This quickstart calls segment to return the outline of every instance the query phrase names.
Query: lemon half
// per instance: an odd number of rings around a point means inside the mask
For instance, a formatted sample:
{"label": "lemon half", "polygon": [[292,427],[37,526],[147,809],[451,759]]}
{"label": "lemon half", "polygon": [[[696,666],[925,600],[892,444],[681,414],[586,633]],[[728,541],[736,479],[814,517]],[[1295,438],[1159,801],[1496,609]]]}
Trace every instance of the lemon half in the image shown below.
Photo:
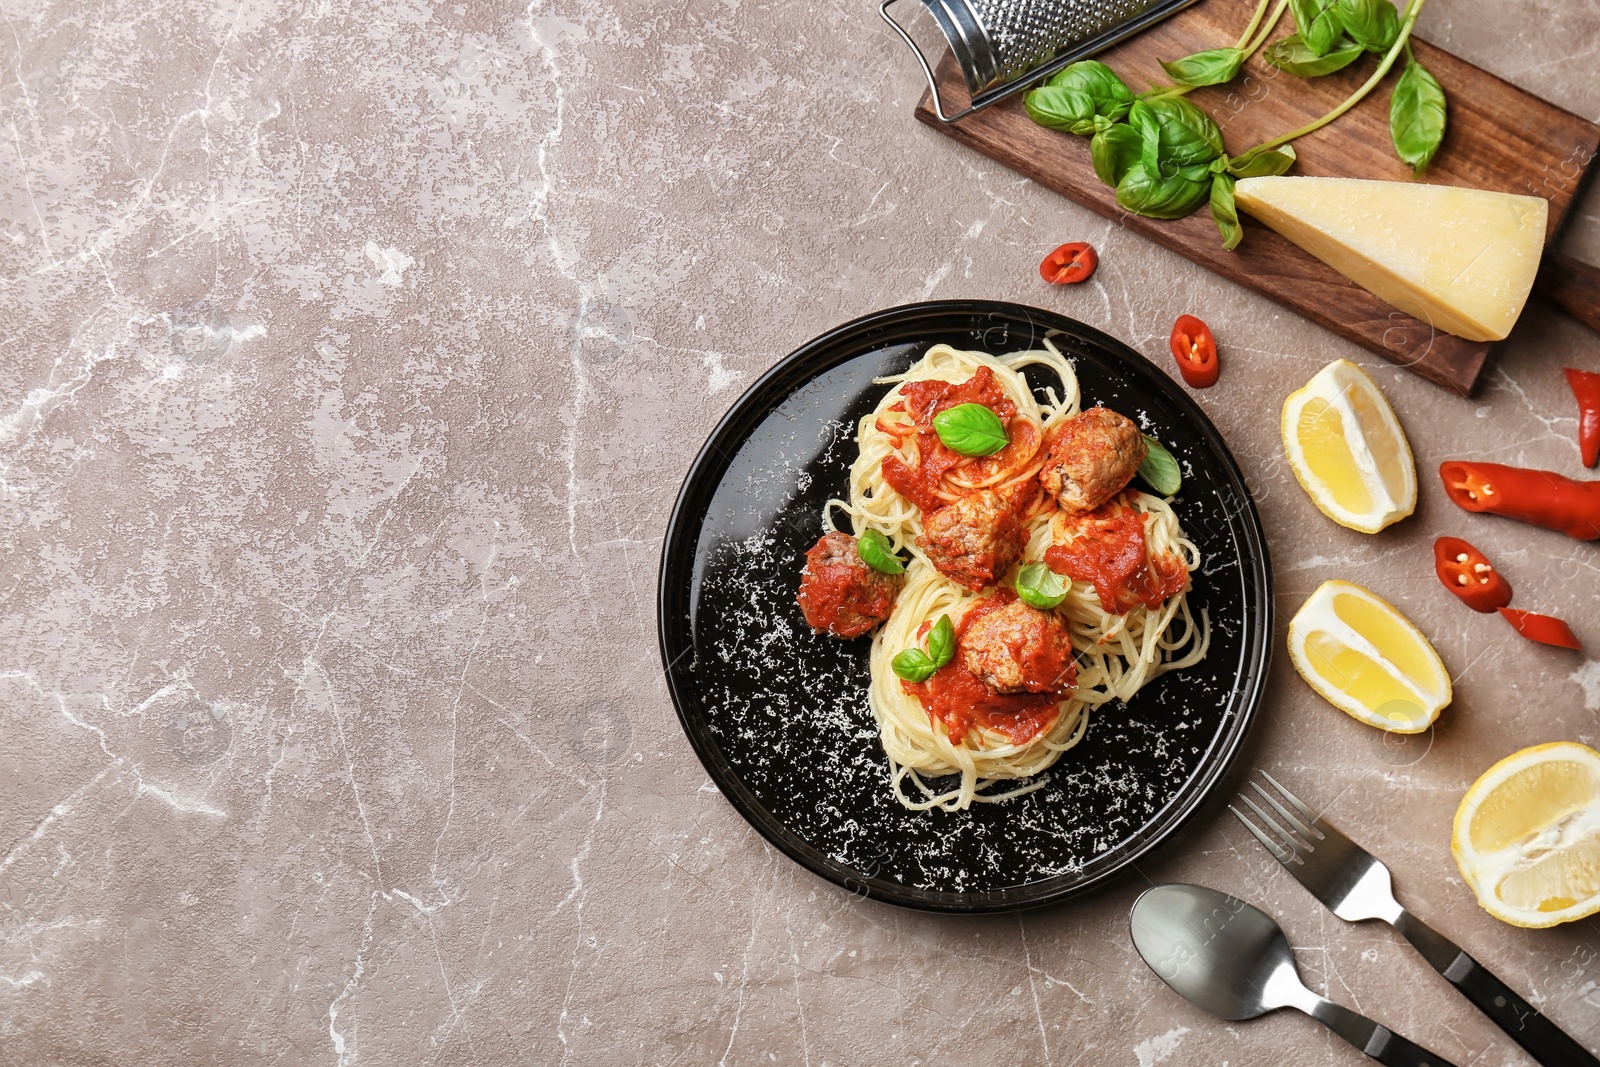
{"label": "lemon half", "polygon": [[1524,928],[1548,927],[1600,912],[1600,753],[1580,743],[1558,742],[1526,748],[1496,763],[1468,789],[1454,817],[1451,849],[1463,877],[1483,908],[1500,920]]}
{"label": "lemon half", "polygon": [[1318,588],[1293,617],[1289,626],[1289,653],[1296,668],[1317,693],[1356,719],[1389,732],[1412,734],[1426,730],[1452,698],[1451,680],[1435,649],[1423,634],[1392,605],[1365,588],[1346,581],[1330,580]]}
{"label": "lemon half", "polygon": [[1291,470],[1318,508],[1337,523],[1360,532],[1375,533],[1413,513],[1418,495],[1412,451],[1391,406],[1371,377],[1350,361],[1337,360],[1319,371],[1306,385],[1288,396],[1283,407],[1280,428]]}

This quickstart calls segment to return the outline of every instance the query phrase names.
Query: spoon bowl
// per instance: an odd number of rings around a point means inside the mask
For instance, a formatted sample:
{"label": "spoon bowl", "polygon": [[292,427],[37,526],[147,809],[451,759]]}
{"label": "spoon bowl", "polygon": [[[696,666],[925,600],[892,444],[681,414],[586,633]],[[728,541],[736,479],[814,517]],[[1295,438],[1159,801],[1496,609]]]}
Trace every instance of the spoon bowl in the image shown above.
{"label": "spoon bowl", "polygon": [[1391,1067],[1450,1067],[1449,1062],[1361,1015],[1312,992],[1300,982],[1291,948],[1280,927],[1270,916],[1242,900],[1206,887],[1170,883],[1147,890],[1136,900],[1130,916],[1130,932],[1139,955],[1165,983],[1196,1005],[1227,1020],[1247,1020],[1281,1007],[1293,1007],[1319,1020],[1363,1053]]}

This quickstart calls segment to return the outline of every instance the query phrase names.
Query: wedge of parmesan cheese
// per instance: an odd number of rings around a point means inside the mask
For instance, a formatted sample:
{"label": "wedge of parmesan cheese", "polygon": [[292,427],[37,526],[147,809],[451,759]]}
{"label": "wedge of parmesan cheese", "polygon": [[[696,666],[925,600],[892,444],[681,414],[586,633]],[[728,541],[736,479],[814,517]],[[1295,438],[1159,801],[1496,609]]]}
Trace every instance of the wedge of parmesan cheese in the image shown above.
{"label": "wedge of parmesan cheese", "polygon": [[1523,308],[1537,272],[1546,237],[1548,203],[1543,198],[1492,191],[1403,182],[1317,177],[1279,176],[1241,179],[1235,192],[1237,206],[1384,301],[1438,329],[1475,341],[1499,340],[1507,336]]}

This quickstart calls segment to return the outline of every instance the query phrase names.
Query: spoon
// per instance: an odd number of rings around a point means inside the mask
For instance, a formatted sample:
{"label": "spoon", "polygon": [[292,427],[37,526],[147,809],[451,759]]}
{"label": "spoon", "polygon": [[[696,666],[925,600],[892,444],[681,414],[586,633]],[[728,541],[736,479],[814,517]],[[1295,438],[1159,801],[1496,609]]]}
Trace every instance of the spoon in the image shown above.
{"label": "spoon", "polygon": [[1147,890],[1136,901],[1130,917],[1131,936],[1141,957],[1165,983],[1196,1005],[1226,1020],[1252,1019],[1277,1008],[1292,1007],[1319,1020],[1360,1051],[1390,1067],[1452,1067],[1448,1061],[1394,1033],[1378,1023],[1312,992],[1299,980],[1293,954],[1282,930],[1271,917],[1243,901],[1206,887],[1170,883]]}

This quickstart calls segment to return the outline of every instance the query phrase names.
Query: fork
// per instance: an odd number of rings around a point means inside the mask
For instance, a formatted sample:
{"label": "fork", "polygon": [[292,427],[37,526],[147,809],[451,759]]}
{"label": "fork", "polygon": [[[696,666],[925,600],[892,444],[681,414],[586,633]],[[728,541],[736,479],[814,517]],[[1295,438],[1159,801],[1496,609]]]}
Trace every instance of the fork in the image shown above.
{"label": "fork", "polygon": [[1267,772],[1259,772],[1279,795],[1274,795],[1252,780],[1249,785],[1291,829],[1287,829],[1245,792],[1238,799],[1276,835],[1276,840],[1232,804],[1229,808],[1252,834],[1311,893],[1340,918],[1352,922],[1377,918],[1396,928],[1430,964],[1544,1067],[1600,1067],[1600,1061],[1460,948],[1407,911],[1394,897],[1390,871],[1383,863],[1319,816]]}

